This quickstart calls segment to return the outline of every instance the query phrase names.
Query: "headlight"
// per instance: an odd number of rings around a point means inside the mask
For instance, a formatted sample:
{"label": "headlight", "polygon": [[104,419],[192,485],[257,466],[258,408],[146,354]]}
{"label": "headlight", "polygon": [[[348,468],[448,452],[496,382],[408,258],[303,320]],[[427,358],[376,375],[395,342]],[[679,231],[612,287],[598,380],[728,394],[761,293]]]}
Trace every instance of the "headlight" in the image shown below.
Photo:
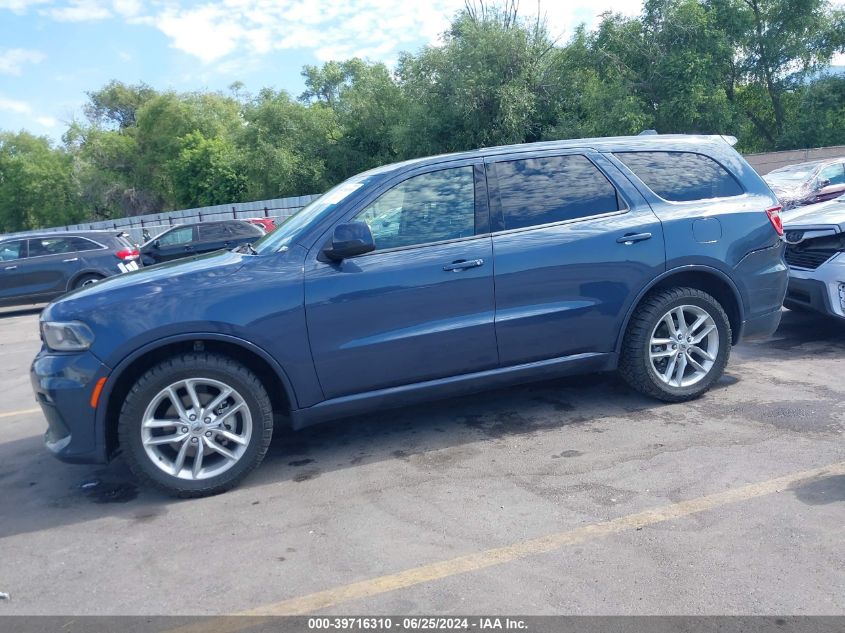
{"label": "headlight", "polygon": [[94,340],[94,335],[88,326],[77,321],[63,323],[59,322],[41,322],[41,330],[42,338],[47,347],[55,351],[80,351],[87,350],[92,344]]}

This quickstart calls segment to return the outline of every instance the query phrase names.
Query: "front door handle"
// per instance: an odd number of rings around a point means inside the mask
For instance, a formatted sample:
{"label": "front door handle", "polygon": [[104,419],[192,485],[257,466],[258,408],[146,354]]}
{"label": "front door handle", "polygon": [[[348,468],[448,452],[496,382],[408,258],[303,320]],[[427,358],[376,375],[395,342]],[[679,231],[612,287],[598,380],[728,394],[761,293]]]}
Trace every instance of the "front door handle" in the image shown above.
{"label": "front door handle", "polygon": [[443,270],[449,272],[457,272],[471,268],[481,266],[485,263],[483,259],[476,259],[472,260],[457,260],[443,267]]}
{"label": "front door handle", "polygon": [[643,233],[635,234],[627,234],[621,237],[617,238],[617,243],[628,245],[630,245],[636,242],[644,241],[650,239],[653,235],[650,233]]}
{"label": "front door handle", "polygon": [[8,271],[17,269],[17,266],[15,265],[11,265],[13,266],[8,266],[4,269]]}
{"label": "front door handle", "polygon": [[74,262],[78,261],[78,257],[74,257],[74,258],[65,259],[64,258],[63,263],[67,263]]}

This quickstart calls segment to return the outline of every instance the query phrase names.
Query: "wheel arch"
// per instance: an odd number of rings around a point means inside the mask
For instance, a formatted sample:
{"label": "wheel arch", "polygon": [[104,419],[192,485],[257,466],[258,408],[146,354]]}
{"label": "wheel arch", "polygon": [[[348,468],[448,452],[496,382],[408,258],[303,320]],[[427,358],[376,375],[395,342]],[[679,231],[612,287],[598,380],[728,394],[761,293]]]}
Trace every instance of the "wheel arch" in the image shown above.
{"label": "wheel arch", "polygon": [[710,294],[719,301],[728,316],[731,327],[733,344],[738,343],[741,337],[744,320],[744,310],[741,295],[736,285],[727,274],[713,267],[696,265],[691,265],[668,270],[654,280],[640,292],[629,308],[624,320],[616,345],[616,352],[620,353],[630,320],[635,310],[650,293],[667,288],[683,286],[696,288]]}
{"label": "wheel arch", "polygon": [[111,373],[105,385],[97,411],[97,424],[105,445],[105,454],[110,458],[118,449],[117,425],[122,403],[137,378],[154,365],[171,356],[194,351],[212,352],[227,356],[241,363],[255,373],[267,391],[273,406],[274,414],[288,415],[297,404],[293,387],[283,368],[265,351],[251,342],[233,336],[211,333],[194,333],[168,337],[146,345],[134,351],[118,364]]}
{"label": "wheel arch", "polygon": [[102,279],[108,278],[110,274],[101,269],[91,268],[86,268],[78,271],[69,278],[67,285],[67,291],[72,291],[80,278],[87,276],[96,276]]}

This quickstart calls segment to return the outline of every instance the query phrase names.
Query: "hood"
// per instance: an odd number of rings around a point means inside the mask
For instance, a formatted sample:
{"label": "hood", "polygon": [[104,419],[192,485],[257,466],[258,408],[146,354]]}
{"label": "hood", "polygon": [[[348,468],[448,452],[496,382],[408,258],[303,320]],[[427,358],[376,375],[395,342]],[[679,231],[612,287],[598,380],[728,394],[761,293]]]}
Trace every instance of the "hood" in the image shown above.
{"label": "hood", "polygon": [[160,264],[113,276],[93,285],[68,293],[47,306],[43,313],[43,320],[58,320],[98,309],[123,300],[134,307],[143,306],[146,300],[157,298],[169,287],[179,285],[184,295],[186,289],[199,290],[221,284],[223,279],[234,273],[242,267],[245,257],[255,257],[227,251],[219,251],[211,253]]}
{"label": "hood", "polygon": [[814,205],[792,209],[781,214],[785,230],[808,229],[833,229],[837,233],[845,232],[845,196],[833,200]]}

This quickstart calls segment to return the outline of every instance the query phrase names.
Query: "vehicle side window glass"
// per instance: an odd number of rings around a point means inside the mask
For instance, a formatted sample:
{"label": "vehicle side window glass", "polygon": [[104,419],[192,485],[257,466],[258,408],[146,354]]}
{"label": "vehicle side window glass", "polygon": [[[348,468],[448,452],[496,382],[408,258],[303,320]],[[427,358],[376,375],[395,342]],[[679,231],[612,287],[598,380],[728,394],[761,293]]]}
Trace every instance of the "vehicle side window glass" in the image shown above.
{"label": "vehicle side window glass", "polygon": [[75,251],[72,240],[68,238],[38,238],[29,240],[29,257],[34,257],[70,253]]}
{"label": "vehicle side window glass", "polygon": [[88,239],[77,237],[71,237],[66,239],[69,242],[70,248],[73,252],[94,250],[102,247]]}
{"label": "vehicle side window glass", "polygon": [[371,229],[377,250],[415,245],[472,236],[475,231],[475,206],[473,166],[466,166],[422,174],[407,179],[383,194],[355,216],[355,220],[367,223]]}
{"label": "vehicle side window glass", "polygon": [[667,201],[684,202],[742,195],[744,192],[738,182],[727,170],[714,160],[704,155],[688,152],[658,152],[624,152],[615,154],[638,178],[656,194]]}
{"label": "vehicle side window glass", "polygon": [[159,240],[162,246],[170,246],[182,244],[186,244],[192,241],[193,227],[188,226],[175,229],[162,236]]}
{"label": "vehicle side window glass", "polygon": [[0,261],[11,261],[25,258],[27,256],[26,251],[26,240],[17,240],[0,244]]}
{"label": "vehicle side window glass", "polygon": [[620,202],[615,188],[590,160],[580,155],[567,155],[525,159],[495,163],[495,169],[506,230],[530,227],[602,214],[619,210]]}
{"label": "vehicle side window glass", "polygon": [[823,181],[828,180],[830,185],[845,184],[845,165],[841,164],[834,165],[831,165],[821,170],[817,179],[817,182],[821,184]]}
{"label": "vehicle side window glass", "polygon": [[225,241],[231,239],[232,236],[226,224],[222,223],[210,223],[206,224],[200,224],[198,227],[199,237],[200,241]]}
{"label": "vehicle side window glass", "polygon": [[263,235],[261,229],[245,222],[232,222],[229,227],[233,235],[238,238],[243,237],[257,237]]}

